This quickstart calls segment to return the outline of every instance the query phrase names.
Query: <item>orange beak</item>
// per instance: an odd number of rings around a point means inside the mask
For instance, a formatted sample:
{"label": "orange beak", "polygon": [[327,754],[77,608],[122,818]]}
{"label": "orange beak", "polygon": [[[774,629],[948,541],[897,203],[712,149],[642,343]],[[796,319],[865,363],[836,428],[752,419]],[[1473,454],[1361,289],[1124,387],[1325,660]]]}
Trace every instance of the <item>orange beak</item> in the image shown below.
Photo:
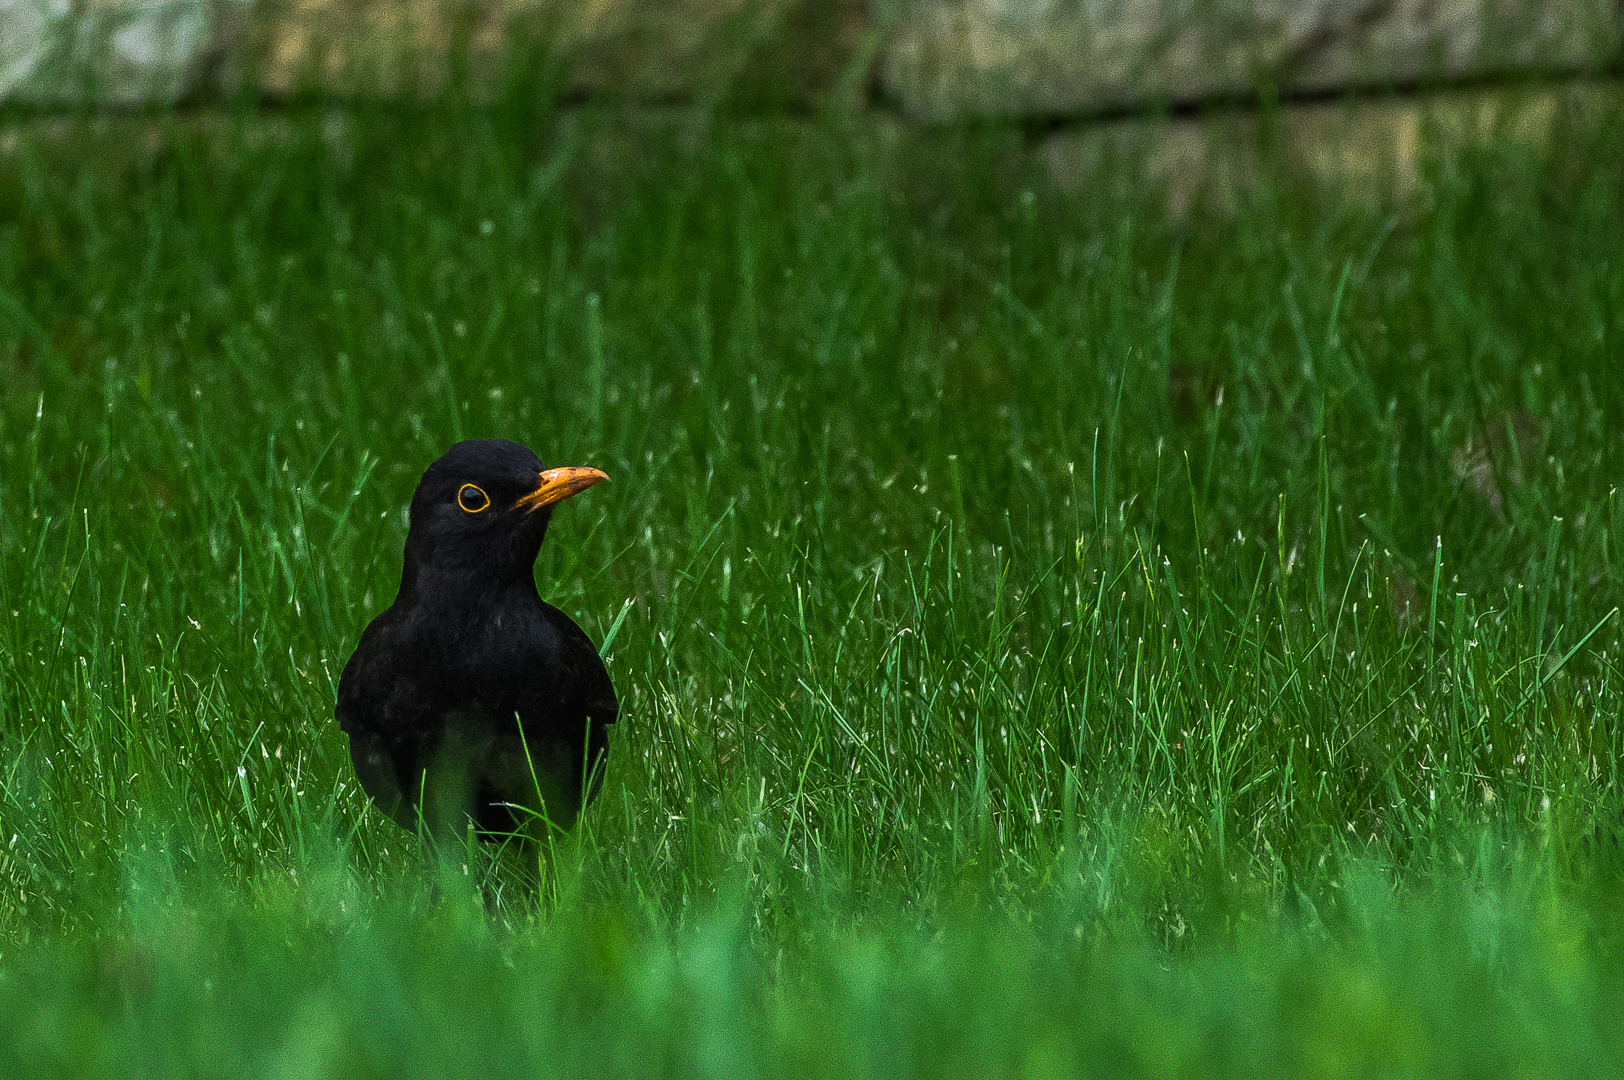
{"label": "orange beak", "polygon": [[543,507],[551,505],[594,485],[610,479],[604,472],[591,467],[561,467],[540,472],[538,486],[530,493],[520,498],[515,505],[524,508],[526,513],[531,513]]}

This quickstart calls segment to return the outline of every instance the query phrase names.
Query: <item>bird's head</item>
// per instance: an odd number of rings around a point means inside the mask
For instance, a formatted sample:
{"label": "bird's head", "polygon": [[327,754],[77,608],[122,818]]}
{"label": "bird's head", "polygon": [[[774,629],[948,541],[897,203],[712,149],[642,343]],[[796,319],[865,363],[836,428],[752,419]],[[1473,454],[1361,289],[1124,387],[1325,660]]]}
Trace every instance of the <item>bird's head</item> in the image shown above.
{"label": "bird's head", "polygon": [[494,584],[521,575],[528,580],[555,503],[609,477],[598,469],[579,467],[547,469],[538,456],[519,443],[501,439],[480,439],[458,442],[426,470],[410,503],[405,572],[408,585],[422,572],[453,575],[472,574]]}

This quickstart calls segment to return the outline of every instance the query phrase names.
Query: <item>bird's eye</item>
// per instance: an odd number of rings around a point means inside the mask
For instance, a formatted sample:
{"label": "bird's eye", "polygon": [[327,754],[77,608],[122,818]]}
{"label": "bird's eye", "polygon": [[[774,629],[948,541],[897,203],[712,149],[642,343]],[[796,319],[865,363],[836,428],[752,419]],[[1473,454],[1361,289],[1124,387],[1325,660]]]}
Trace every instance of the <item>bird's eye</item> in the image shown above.
{"label": "bird's eye", "polygon": [[484,490],[473,484],[465,484],[460,489],[457,496],[458,505],[465,511],[471,513],[478,513],[487,509],[490,505],[490,501]]}

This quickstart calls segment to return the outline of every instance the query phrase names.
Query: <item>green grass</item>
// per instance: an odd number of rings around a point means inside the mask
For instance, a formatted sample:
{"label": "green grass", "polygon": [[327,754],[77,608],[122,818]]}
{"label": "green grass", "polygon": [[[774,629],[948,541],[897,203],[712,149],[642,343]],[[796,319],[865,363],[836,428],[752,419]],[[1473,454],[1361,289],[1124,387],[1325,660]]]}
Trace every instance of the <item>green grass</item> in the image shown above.
{"label": "green grass", "polygon": [[[0,135],[0,1051],[46,1075],[1380,1075],[1618,1075],[1624,1053],[1624,856],[1620,856],[1624,424],[1624,109],[1568,121],[1546,152],[1508,143],[1430,152],[1413,195],[1317,186],[1265,147],[1254,183],[1172,215],[1129,156],[1071,184],[1052,184],[1040,146],[1003,128],[909,130],[849,116],[795,122],[697,114],[444,106],[10,121]],[[601,640],[624,707],[602,796],[555,859],[555,903],[540,911],[480,856],[439,871],[358,793],[332,712],[335,680],[363,625],[394,596],[408,497],[421,470],[455,438],[520,438],[553,464],[595,464],[615,479],[559,511],[537,570],[543,592]]]}

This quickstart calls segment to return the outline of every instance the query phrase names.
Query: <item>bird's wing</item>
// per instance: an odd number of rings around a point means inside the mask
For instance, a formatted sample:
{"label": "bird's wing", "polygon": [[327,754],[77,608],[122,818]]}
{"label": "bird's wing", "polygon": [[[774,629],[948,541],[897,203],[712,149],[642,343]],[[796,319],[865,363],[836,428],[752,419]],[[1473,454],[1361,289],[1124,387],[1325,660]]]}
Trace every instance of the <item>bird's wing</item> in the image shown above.
{"label": "bird's wing", "polygon": [[557,666],[554,684],[562,690],[561,703],[603,725],[613,724],[618,717],[618,702],[608,672],[592,641],[576,623],[556,607],[543,602],[540,606],[543,619],[548,623],[556,636],[557,650],[549,662]]}
{"label": "bird's wing", "polygon": [[341,672],[335,705],[335,714],[343,731],[350,735],[358,731],[375,730],[381,726],[375,714],[378,710],[378,665],[386,655],[379,639],[387,634],[381,616],[367,626],[356,649]]}
{"label": "bird's wing", "polygon": [[352,760],[360,786],[384,813],[409,830],[413,827],[410,796],[402,777],[416,766],[413,748],[392,737],[389,721],[399,690],[390,668],[389,624],[382,616],[367,627],[358,646],[341,673],[334,710],[341,729],[348,735]]}

